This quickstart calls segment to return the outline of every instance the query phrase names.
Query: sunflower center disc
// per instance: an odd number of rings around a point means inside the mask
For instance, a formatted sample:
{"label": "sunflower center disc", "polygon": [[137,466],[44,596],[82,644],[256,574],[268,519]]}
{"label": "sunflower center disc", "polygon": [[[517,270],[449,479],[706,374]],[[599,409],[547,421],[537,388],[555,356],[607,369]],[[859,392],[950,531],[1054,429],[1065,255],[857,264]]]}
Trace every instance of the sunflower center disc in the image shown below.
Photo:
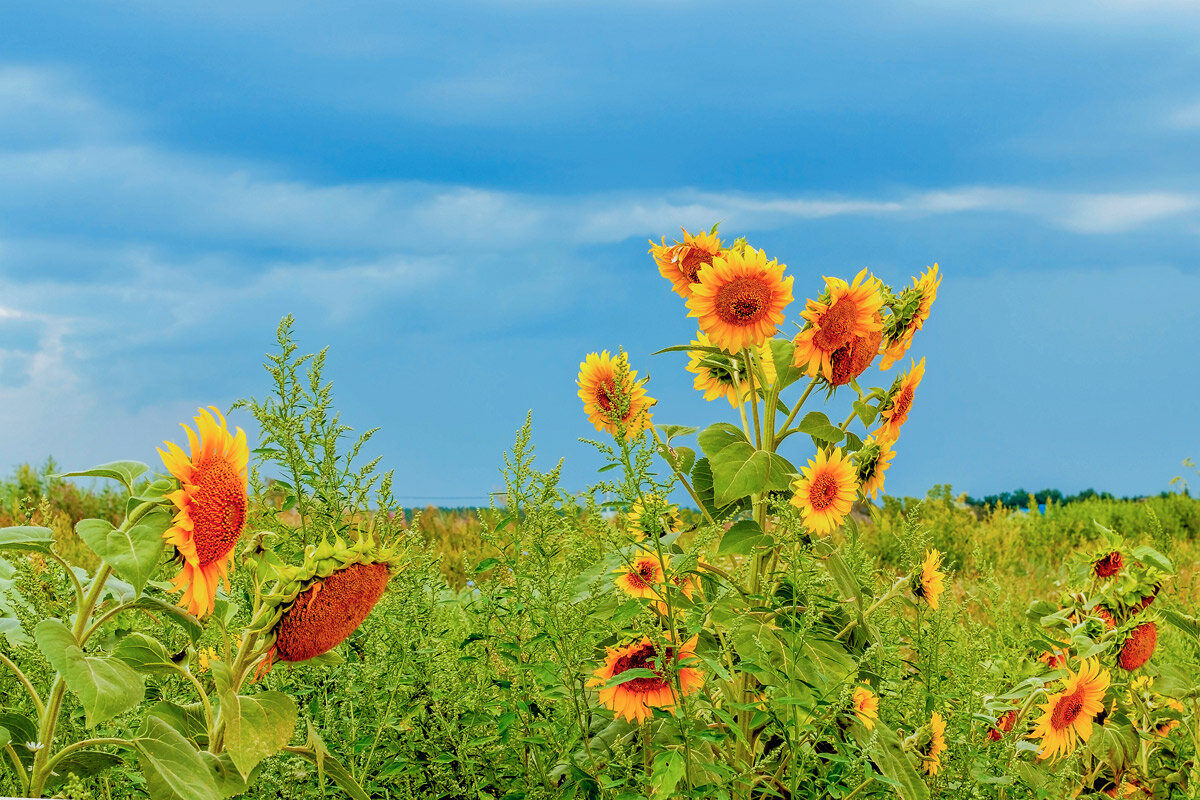
{"label": "sunflower center disc", "polygon": [[[657,653],[655,648],[651,645],[645,645],[640,648],[618,659],[613,668],[613,675],[615,676],[632,669],[650,669],[657,675],[661,674],[656,667]],[[662,677],[652,678],[641,677],[632,679],[619,685],[624,689],[640,693],[661,689],[669,685]],[[672,651],[669,647],[666,654],[668,659],[672,657]]]}
{"label": "sunflower center disc", "polygon": [[692,283],[696,283],[698,271],[705,265],[711,262],[713,256],[705,251],[695,248],[690,248],[679,264],[680,272]]}
{"label": "sunflower center disc", "polygon": [[821,473],[814,478],[810,485],[809,496],[810,503],[814,511],[823,511],[833,505],[838,493],[838,485],[834,477],[826,473]]}
{"label": "sunflower center disc", "polygon": [[906,417],[913,398],[913,392],[911,388],[905,388],[896,398],[893,403],[893,407],[892,420],[903,421]]}
{"label": "sunflower center disc", "polygon": [[200,566],[206,566],[225,557],[236,543],[243,529],[246,513],[245,482],[225,457],[197,462],[193,479],[198,489],[191,495],[188,514],[194,524],[193,533]]}
{"label": "sunflower center disc", "polygon": [[742,326],[754,322],[763,317],[770,299],[769,287],[761,279],[750,277],[739,277],[730,281],[719,289],[714,300],[714,306],[718,317],[728,325]]}
{"label": "sunflower center disc", "polygon": [[857,306],[853,301],[843,298],[832,305],[819,319],[819,329],[813,337],[813,343],[821,350],[826,352],[835,351],[847,345],[851,342],[853,331],[853,324],[857,315]]}
{"label": "sunflower center disc", "polygon": [[1071,694],[1060,699],[1055,706],[1052,714],[1051,723],[1054,730],[1063,730],[1073,723],[1082,711],[1083,699],[1079,689]]}
{"label": "sunflower center disc", "polygon": [[610,377],[606,377],[602,381],[596,393],[596,402],[604,412],[611,412],[615,407],[615,401],[616,389],[614,380]]}

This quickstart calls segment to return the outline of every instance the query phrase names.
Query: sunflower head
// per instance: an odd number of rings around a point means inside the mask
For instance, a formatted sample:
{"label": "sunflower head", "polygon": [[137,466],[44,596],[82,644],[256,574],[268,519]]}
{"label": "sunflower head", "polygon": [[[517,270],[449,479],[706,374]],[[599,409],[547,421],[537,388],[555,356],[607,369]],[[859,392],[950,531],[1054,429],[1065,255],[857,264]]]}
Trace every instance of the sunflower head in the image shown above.
{"label": "sunflower head", "polygon": [[604,430],[615,436],[624,431],[625,438],[631,439],[649,427],[651,415],[648,409],[656,402],[647,396],[643,385],[636,380],[637,371],[629,369],[625,352],[611,358],[607,350],[600,353],[590,353],[581,364],[577,382],[579,388],[578,395],[583,402],[585,413],[598,430]]}
{"label": "sunflower head", "polygon": [[691,296],[691,285],[697,281],[697,274],[702,267],[712,262],[714,258],[722,253],[722,242],[716,235],[716,227],[711,231],[692,234],[681,228],[684,238],[683,242],[675,242],[672,246],[665,245],[665,236],[659,245],[650,240],[650,251],[662,275],[671,281],[673,290],[685,299]]}
{"label": "sunflower head", "polygon": [[857,477],[863,496],[873,498],[883,487],[885,474],[896,453],[888,441],[879,442],[870,436],[852,457]]}
{"label": "sunflower head", "polygon": [[946,725],[942,715],[936,711],[931,714],[929,729],[929,738],[921,748],[923,759],[922,769],[929,775],[935,775],[941,770],[941,757],[946,749],[945,731]]}
{"label": "sunflower head", "polygon": [[869,688],[860,685],[855,688],[851,700],[853,712],[861,724],[868,730],[872,730],[879,717],[879,699]]}
{"label": "sunflower head", "polygon": [[1118,666],[1127,671],[1133,671],[1144,665],[1153,656],[1157,643],[1157,626],[1155,622],[1146,622],[1133,629],[1124,641],[1118,654]]}
{"label": "sunflower head", "polygon": [[[617,716],[632,722],[642,723],[651,716],[653,708],[674,709],[678,699],[670,671],[677,668],[679,693],[684,696],[694,693],[703,683],[702,673],[693,666],[698,636],[694,636],[680,647],[653,641],[649,637],[617,648],[607,648],[605,663],[593,673],[594,677],[587,684],[592,687],[600,686],[599,700]],[[636,669],[647,669],[653,673],[653,677],[634,677],[612,684],[621,674]]]}
{"label": "sunflower head", "polygon": [[307,548],[303,565],[285,569],[281,579],[272,592],[265,596],[263,606],[251,625],[251,629],[261,634],[269,648],[259,671],[260,676],[277,660],[292,662],[306,661],[333,649],[357,629],[383,594],[390,579],[400,568],[399,552],[393,548],[381,548],[365,537],[348,547],[340,537],[331,542],[327,540]]}
{"label": "sunflower head", "polygon": [[[695,374],[694,388],[704,393],[704,398],[707,402],[723,396],[735,408],[750,397],[751,383],[744,361],[736,356],[725,352],[717,353],[704,350],[688,351],[689,361],[685,369]],[[769,344],[765,343],[751,350],[751,367],[755,372],[754,385],[758,388],[768,387],[776,381],[777,375]],[[691,344],[701,347],[713,347],[712,340],[701,330]]]}
{"label": "sunflower head", "polygon": [[801,315],[807,322],[795,339],[794,366],[805,369],[810,378],[820,374],[831,383],[835,381],[834,355],[840,352],[838,375],[840,385],[861,372],[853,371],[864,359],[868,365],[878,349],[882,337],[874,336],[882,330],[882,284],[864,269],[848,284],[840,278],[825,278],[826,288],[817,300],[809,300]]}
{"label": "sunflower head", "polygon": [[182,561],[182,569],[173,582],[176,590],[184,590],[180,604],[197,617],[213,611],[218,580],[228,583],[228,572],[233,552],[244,526],[247,507],[247,475],[249,452],[245,434],[240,428],[231,436],[223,417],[214,406],[211,410],[201,409],[195,419],[196,431],[183,424],[190,446],[190,455],[172,442],[165,442],[166,450],[157,450],[166,468],[179,483],[179,489],[164,495],[177,509],[172,526],[163,534],[166,542],[175,546]]}
{"label": "sunflower head", "polygon": [[[831,373],[826,380],[835,387],[847,384],[865,371],[878,354],[882,338],[882,329],[877,329],[865,334],[854,336],[850,342],[832,353],[830,360]],[[880,322],[882,318],[878,311],[875,315],[875,321]]]}
{"label": "sunflower head", "polygon": [[1116,576],[1122,568],[1123,564],[1123,557],[1121,552],[1117,550],[1113,550],[1097,560],[1093,564],[1093,571],[1096,576],[1102,578],[1108,578]]}
{"label": "sunflower head", "polygon": [[792,301],[792,276],[782,277],[785,266],[774,260],[768,260],[764,251],[748,248],[728,250],[700,269],[687,302],[690,316],[699,317],[699,326],[708,336],[713,345],[733,354],[745,348],[760,346],[772,336],[784,319],[783,309]]}
{"label": "sunflower head", "polygon": [[614,582],[617,587],[632,597],[658,599],[662,598],[666,591],[665,582],[666,569],[669,565],[669,556],[664,555],[662,562],[656,556],[642,555],[633,559],[630,564],[619,568],[614,571],[618,576]]}
{"label": "sunflower head", "polygon": [[913,363],[911,369],[897,378],[888,392],[880,408],[881,427],[872,433],[876,439],[894,443],[898,438],[901,427],[907,419],[915,392],[923,378],[925,367],[925,358],[918,363]]}
{"label": "sunflower head", "polygon": [[812,533],[820,535],[829,533],[839,526],[849,513],[859,488],[854,468],[849,458],[845,457],[840,448],[835,448],[830,455],[823,449],[819,450],[815,460],[810,460],[806,467],[801,468],[801,476],[792,482],[793,496],[790,501],[793,506],[799,508],[806,528]]}
{"label": "sunflower head", "polygon": [[945,577],[941,569],[941,553],[936,549],[931,549],[927,554],[918,574],[914,576],[912,584],[914,594],[927,602],[931,609],[938,610],[940,597],[944,592],[945,588],[944,581]]}
{"label": "sunflower head", "polygon": [[906,353],[916,332],[921,329],[928,318],[941,281],[938,265],[934,264],[918,279],[913,277],[913,286],[905,288],[890,306],[890,314],[884,326],[884,348],[880,368],[884,370],[888,369]]}
{"label": "sunflower head", "polygon": [[1104,709],[1104,696],[1111,681],[1108,672],[1102,669],[1095,658],[1084,661],[1077,672],[1069,671],[1059,691],[1049,695],[1041,706],[1042,715],[1036,721],[1032,737],[1042,740],[1037,757],[1054,760],[1073,753],[1077,740],[1087,742],[1091,735],[1094,717]]}
{"label": "sunflower head", "polygon": [[988,731],[988,741],[1000,741],[1005,733],[1009,732],[1013,729],[1017,715],[1017,710],[1009,710],[999,717],[995,726]]}
{"label": "sunflower head", "polygon": [[657,538],[680,531],[684,525],[678,506],[669,503],[659,494],[649,494],[632,503],[628,516],[628,529],[639,541],[646,539],[649,534]]}

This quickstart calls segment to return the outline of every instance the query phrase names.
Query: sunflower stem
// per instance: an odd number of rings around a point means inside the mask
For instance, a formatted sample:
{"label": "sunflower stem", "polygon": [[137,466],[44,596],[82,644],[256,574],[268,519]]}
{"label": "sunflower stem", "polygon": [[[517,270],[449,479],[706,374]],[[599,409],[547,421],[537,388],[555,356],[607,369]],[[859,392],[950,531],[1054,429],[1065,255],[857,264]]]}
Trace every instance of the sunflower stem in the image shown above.
{"label": "sunflower stem", "polygon": [[16,664],[8,658],[2,653],[0,653],[0,663],[7,667],[15,676],[25,689],[33,702],[39,716],[44,714],[45,708],[41,698],[32,684]]}
{"label": "sunflower stem", "polygon": [[775,435],[772,450],[786,437],[785,433],[795,418],[800,409],[804,404],[816,386],[820,376],[812,378],[810,382],[800,397],[796,402],[777,433]]}
{"label": "sunflower stem", "polygon": [[17,777],[20,784],[20,788],[25,792],[26,796],[30,796],[30,784],[33,777],[27,777],[27,773],[10,741],[5,745],[4,749],[13,765],[13,772]]}
{"label": "sunflower stem", "polygon": [[659,447],[660,456],[671,467],[672,471],[689,494],[696,503],[701,512],[712,526],[717,524],[694,490],[693,486],[671,461],[662,455],[662,451],[669,449],[667,445],[661,439],[655,426],[651,425],[649,429]]}
{"label": "sunflower stem", "polygon": [[746,347],[742,349],[742,358],[745,365],[747,382],[749,389],[747,393],[752,410],[755,447],[763,450],[762,429],[759,416],[758,398],[750,352]]}

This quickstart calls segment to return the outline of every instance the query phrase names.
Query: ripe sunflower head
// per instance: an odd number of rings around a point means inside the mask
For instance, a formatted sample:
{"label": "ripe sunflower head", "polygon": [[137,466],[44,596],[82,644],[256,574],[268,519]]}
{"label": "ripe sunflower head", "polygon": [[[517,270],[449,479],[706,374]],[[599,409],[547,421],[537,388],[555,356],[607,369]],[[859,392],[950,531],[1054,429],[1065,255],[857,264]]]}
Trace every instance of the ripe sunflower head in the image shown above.
{"label": "ripe sunflower head", "polygon": [[632,439],[651,425],[649,408],[656,402],[653,398],[647,397],[644,386],[636,380],[637,371],[629,369],[626,355],[622,352],[611,358],[607,350],[600,353],[590,353],[581,364],[577,382],[579,388],[578,395],[583,402],[585,412],[597,430],[604,430],[616,437],[623,427],[625,438]]}
{"label": "ripe sunflower head", "polygon": [[745,348],[758,347],[772,337],[784,319],[783,309],[793,300],[791,276],[783,277],[785,266],[774,260],[768,260],[764,251],[747,248],[728,250],[700,269],[687,302],[690,316],[699,317],[699,326],[714,345],[730,353],[735,353]]}
{"label": "ripe sunflower head", "polygon": [[365,538],[350,546],[338,537],[332,544],[327,540],[307,548],[304,562],[301,566],[288,568],[274,591],[264,598],[265,603],[250,628],[262,634],[269,647],[267,655],[259,670],[262,675],[277,660],[292,662],[306,661],[334,648],[352,634],[368,615],[383,594],[390,579],[400,567],[398,552],[391,548],[382,548]]}
{"label": "ripe sunflower head", "polygon": [[1118,654],[1118,666],[1127,671],[1133,671],[1144,665],[1153,656],[1157,643],[1157,626],[1155,622],[1146,622],[1135,628],[1124,641]]}
{"label": "ripe sunflower head", "polygon": [[854,369],[865,359],[868,365],[878,349],[881,338],[874,336],[882,331],[882,284],[863,269],[849,285],[843,279],[826,277],[826,288],[817,301],[809,300],[801,315],[807,323],[794,340],[794,366],[805,369],[811,378],[820,373],[830,384],[835,382],[834,356],[839,353],[838,386],[862,372]]}
{"label": "ripe sunflower head", "polygon": [[247,506],[247,473],[249,452],[245,434],[240,428],[232,436],[220,411],[211,406],[211,412],[202,408],[194,419],[198,433],[183,424],[190,444],[190,456],[172,442],[165,442],[166,450],[158,450],[166,469],[179,481],[179,489],[164,496],[178,509],[171,527],[163,534],[166,542],[175,546],[183,562],[182,569],[173,582],[176,590],[184,590],[180,604],[197,617],[213,611],[218,580],[224,580],[228,587],[228,572],[233,552],[244,526]]}
{"label": "ripe sunflower head", "polygon": [[[695,652],[698,636],[694,636],[680,647],[655,642],[648,637],[617,648],[607,648],[605,663],[595,671],[588,685],[599,688],[599,700],[618,716],[639,724],[650,717],[654,708],[674,709],[679,696],[693,694],[703,683],[703,675],[695,666]],[[613,680],[634,669],[647,669],[654,674],[650,677],[635,677],[610,685]],[[678,696],[669,670],[673,667],[678,669]]]}
{"label": "ripe sunflower head", "polygon": [[916,390],[922,381],[925,369],[925,358],[921,362],[913,364],[910,370],[897,378],[881,406],[880,417],[882,424],[873,434],[877,440],[892,442],[897,441],[901,427],[907,419]]}
{"label": "ripe sunflower head", "polygon": [[807,466],[801,468],[801,476],[792,482],[793,496],[790,501],[793,506],[799,508],[806,528],[811,532],[818,535],[829,533],[839,526],[850,511],[859,487],[850,459],[844,456],[840,448],[835,448],[830,455],[823,449],[819,450],[815,460],[810,460]]}
{"label": "ripe sunflower head", "polygon": [[1123,557],[1120,551],[1113,550],[1093,563],[1093,571],[1096,576],[1102,578],[1108,578],[1116,576],[1120,571],[1123,565]]}
{"label": "ripe sunflower head", "polygon": [[[835,351],[830,357],[831,373],[827,381],[834,387],[845,385],[863,373],[878,354],[883,334],[881,329],[853,337],[849,343]],[[882,316],[877,312],[874,320],[881,323]]]}
{"label": "ripe sunflower head", "polygon": [[665,236],[659,245],[650,240],[650,251],[662,275],[672,282],[672,290],[685,299],[691,297],[691,285],[697,281],[697,274],[702,267],[712,262],[714,258],[722,253],[722,244],[715,231],[692,234],[681,228],[684,238],[683,242],[675,242],[672,246],[665,245]]}
{"label": "ripe sunflower head", "polygon": [[1092,733],[1094,717],[1104,709],[1104,696],[1110,683],[1109,673],[1102,669],[1096,659],[1089,659],[1081,664],[1078,672],[1069,672],[1059,691],[1048,696],[1045,703],[1041,705],[1042,714],[1036,722],[1032,736],[1042,741],[1037,757],[1056,760],[1073,752],[1077,741],[1087,742]]}

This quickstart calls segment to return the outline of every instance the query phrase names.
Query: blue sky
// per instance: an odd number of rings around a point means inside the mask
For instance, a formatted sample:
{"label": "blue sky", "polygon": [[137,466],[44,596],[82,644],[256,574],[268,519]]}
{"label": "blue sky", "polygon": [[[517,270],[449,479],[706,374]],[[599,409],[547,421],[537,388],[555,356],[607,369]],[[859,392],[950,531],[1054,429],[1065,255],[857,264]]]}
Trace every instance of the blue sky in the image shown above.
{"label": "blue sky", "polygon": [[799,301],[820,291],[822,275],[851,276],[865,265],[894,285],[938,261],[945,276],[933,316],[913,348],[928,368],[886,484],[890,493],[919,495],[940,482],[977,496],[1018,487],[1156,494],[1200,451],[1200,84],[1200,6],[1165,0],[975,3],[952,0],[842,4],[659,2],[456,1],[437,4],[232,2],[176,4],[128,0],[69,4],[9,3],[0,8],[0,455],[0,469],[52,455],[72,467],[124,457],[146,460],[198,407],[267,392],[262,362],[281,314],[294,313],[302,347],[332,346],[327,367],[346,423],[382,429],[374,443],[409,504],[477,502],[499,486],[500,456],[531,407],[542,461],[567,457],[566,483],[578,488],[595,479],[596,457],[575,439],[595,434],[582,415],[573,380],[586,352],[624,346],[659,400],[656,421],[695,424],[725,418],[729,409],[695,394],[681,354],[649,356],[696,330],[645,252],[647,238],[721,223],[788,265]]}

